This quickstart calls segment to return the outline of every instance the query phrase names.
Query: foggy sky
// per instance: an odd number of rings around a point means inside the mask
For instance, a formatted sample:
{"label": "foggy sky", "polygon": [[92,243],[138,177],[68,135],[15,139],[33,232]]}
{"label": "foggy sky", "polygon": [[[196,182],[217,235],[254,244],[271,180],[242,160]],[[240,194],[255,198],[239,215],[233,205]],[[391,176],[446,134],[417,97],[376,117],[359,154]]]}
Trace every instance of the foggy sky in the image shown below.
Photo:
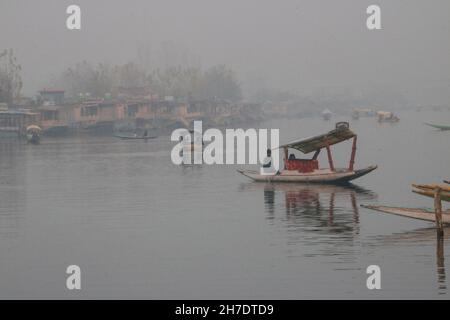
{"label": "foggy sky", "polygon": [[[147,55],[148,62],[155,66],[189,61],[206,67],[216,64],[226,64],[232,67],[247,89],[262,86],[284,89],[306,94],[325,88],[361,88],[382,87],[400,91],[419,103],[448,103],[450,96],[450,1],[374,0],[310,0],[306,1],[284,0],[84,0],[0,0],[0,49],[13,48],[23,68],[24,94],[31,95],[44,86],[58,86],[57,77],[65,68],[81,60],[94,62],[125,63]],[[82,31],[66,30],[66,9],[69,4],[78,4],[82,11]],[[382,30],[370,31],[366,28],[366,8],[371,4],[380,4],[382,12]],[[166,57],[161,49],[164,42],[180,51],[180,57]]]}

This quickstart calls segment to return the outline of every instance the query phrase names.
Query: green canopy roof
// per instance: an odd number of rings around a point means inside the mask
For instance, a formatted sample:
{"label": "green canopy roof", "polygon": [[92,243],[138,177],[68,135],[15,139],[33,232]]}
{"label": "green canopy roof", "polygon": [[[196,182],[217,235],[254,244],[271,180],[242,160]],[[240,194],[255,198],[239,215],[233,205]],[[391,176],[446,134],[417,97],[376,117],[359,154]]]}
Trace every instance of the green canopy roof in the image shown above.
{"label": "green canopy roof", "polygon": [[290,148],[298,150],[306,154],[324,148],[328,145],[333,145],[352,138],[356,136],[354,132],[349,129],[348,124],[337,124],[335,129],[325,134],[290,142],[286,144],[280,146],[280,148]]}

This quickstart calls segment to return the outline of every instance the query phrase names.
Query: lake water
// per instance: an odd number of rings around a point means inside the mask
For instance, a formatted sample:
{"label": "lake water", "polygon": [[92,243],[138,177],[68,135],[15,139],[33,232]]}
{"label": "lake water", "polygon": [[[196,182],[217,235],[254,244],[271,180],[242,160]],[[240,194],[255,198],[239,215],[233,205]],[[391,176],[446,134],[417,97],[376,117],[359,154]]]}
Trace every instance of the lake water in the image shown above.
{"label": "lake water", "polygon": [[[0,139],[0,298],[47,298],[228,299],[310,299],[449,298],[450,269],[448,229],[443,243],[437,243],[434,224],[380,213],[361,208],[361,204],[380,204],[414,207],[432,207],[434,201],[411,193],[411,183],[434,183],[450,177],[450,132],[442,132],[426,126],[423,121],[450,124],[450,112],[425,112],[407,111],[398,113],[402,121],[396,124],[379,124],[373,117],[350,121],[351,128],[359,134],[356,168],[377,164],[380,168],[366,176],[354,181],[355,187],[255,184],[235,171],[240,166],[174,166],[170,159],[171,144],[169,135],[147,141],[124,141],[109,137],[91,137],[44,138],[40,145],[28,145],[23,142]],[[340,117],[328,122],[318,119],[281,119],[259,124],[263,128],[280,128],[280,142],[321,133],[332,129],[335,121],[347,119]],[[81,267],[81,291],[66,290],[66,268],[73,263]],[[381,267],[381,290],[368,290],[366,268],[373,263]],[[351,143],[347,142],[333,147],[336,164],[348,165]]]}

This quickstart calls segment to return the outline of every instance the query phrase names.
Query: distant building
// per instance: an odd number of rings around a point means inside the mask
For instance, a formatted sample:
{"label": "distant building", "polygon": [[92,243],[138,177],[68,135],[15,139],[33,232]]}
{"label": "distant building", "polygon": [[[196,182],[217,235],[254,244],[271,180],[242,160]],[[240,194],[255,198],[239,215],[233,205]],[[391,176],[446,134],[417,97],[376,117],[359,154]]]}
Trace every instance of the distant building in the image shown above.
{"label": "distant building", "polygon": [[39,92],[39,93],[44,103],[49,104],[49,103],[55,105],[62,104],[64,101],[64,96],[65,92],[64,90],[54,89],[44,89],[40,91]]}
{"label": "distant building", "polygon": [[124,87],[120,86],[113,89],[112,96],[119,98],[148,98],[150,99],[152,95],[149,87]]}

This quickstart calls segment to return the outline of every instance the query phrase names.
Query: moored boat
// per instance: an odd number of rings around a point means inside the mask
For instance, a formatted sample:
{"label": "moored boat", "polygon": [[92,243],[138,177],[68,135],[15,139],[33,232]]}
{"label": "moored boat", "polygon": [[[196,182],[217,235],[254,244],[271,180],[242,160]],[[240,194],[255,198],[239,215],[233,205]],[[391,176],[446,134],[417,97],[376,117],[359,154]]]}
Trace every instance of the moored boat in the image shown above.
{"label": "moored boat", "polygon": [[413,192],[429,197],[434,198],[434,209],[410,208],[384,206],[362,205],[362,207],[378,211],[392,214],[426,221],[435,222],[439,232],[438,235],[441,236],[443,231],[443,224],[450,224],[450,210],[443,210],[441,201],[446,201],[450,202],[450,187],[445,185],[433,184],[413,184]]}
{"label": "moored boat", "polygon": [[421,185],[413,184],[413,187],[417,189],[415,190],[411,190],[415,193],[432,198],[436,197],[435,196],[435,192],[436,188],[441,190],[441,195],[440,193],[441,200],[446,201],[450,201],[450,187],[446,185],[432,184],[425,184]]}
{"label": "moored boat", "polygon": [[[390,214],[411,218],[426,221],[435,222],[436,216],[434,209],[407,208],[397,207],[384,206],[366,205],[361,205],[362,207]],[[450,211],[448,210],[442,213],[442,222],[445,224],[450,224]]]}
{"label": "moored boat", "polygon": [[378,111],[377,114],[378,118],[378,122],[389,122],[394,123],[399,121],[400,120],[393,112],[383,111]]}
{"label": "moored boat", "polygon": [[361,117],[373,117],[377,114],[371,109],[366,108],[364,109],[359,109],[355,108],[357,109],[353,109],[352,114],[352,118],[356,120],[360,118]]}
{"label": "moored boat", "polygon": [[134,135],[125,135],[115,134],[114,137],[124,140],[142,140],[155,139],[158,137],[156,136],[150,136],[146,135],[142,136]]}
{"label": "moored boat", "polygon": [[[265,174],[262,172],[247,170],[238,170],[239,173],[255,181],[262,182],[284,182],[307,183],[344,184],[367,174],[376,169],[378,167],[374,165],[361,169],[355,170],[354,165],[356,150],[357,135],[350,130],[347,122],[338,122],[334,130],[324,134],[310,138],[294,141],[280,146],[284,152],[284,169],[274,174]],[[335,168],[330,147],[335,144],[345,141],[353,138],[353,145],[349,164],[347,168]],[[328,158],[329,168],[319,168],[318,156],[322,149],[326,149]],[[289,149],[298,150],[305,154],[314,152],[312,159],[296,159],[292,153],[288,158],[288,153]]]}
{"label": "moored boat", "polygon": [[35,125],[31,125],[26,128],[26,133],[27,141],[30,143],[35,144],[39,144],[40,142],[42,129],[39,126]]}
{"label": "moored boat", "polygon": [[428,123],[424,123],[427,125],[437,129],[444,130],[442,131],[450,130],[450,125],[441,125]]}

